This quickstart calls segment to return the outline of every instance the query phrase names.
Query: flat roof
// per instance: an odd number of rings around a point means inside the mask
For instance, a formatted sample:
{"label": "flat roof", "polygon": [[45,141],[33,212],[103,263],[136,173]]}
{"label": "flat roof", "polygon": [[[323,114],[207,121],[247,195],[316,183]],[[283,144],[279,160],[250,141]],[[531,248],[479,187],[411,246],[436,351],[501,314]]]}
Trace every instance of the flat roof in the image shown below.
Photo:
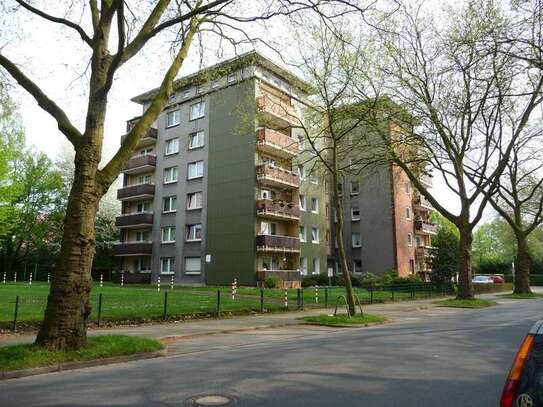
{"label": "flat roof", "polygon": [[[313,93],[313,87],[307,82],[301,79],[287,70],[281,67],[257,51],[250,51],[218,63],[189,75],[176,79],[173,83],[173,89],[178,90],[187,86],[206,82],[223,76],[228,72],[252,65],[259,65],[269,70],[296,88],[305,93]],[[134,102],[142,104],[152,99],[159,88],[155,88],[131,99]]]}

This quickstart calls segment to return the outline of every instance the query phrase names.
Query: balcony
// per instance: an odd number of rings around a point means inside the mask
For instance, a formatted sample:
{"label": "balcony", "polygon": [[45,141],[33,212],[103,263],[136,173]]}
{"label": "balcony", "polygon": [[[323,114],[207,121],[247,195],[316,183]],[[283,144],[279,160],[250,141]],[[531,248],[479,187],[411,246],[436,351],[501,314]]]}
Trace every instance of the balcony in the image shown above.
{"label": "balcony", "polygon": [[156,166],[156,155],[152,154],[147,154],[145,155],[137,155],[132,157],[122,171],[127,174],[135,174],[153,171]]}
{"label": "balcony", "polygon": [[270,252],[283,252],[300,253],[300,243],[299,238],[291,237],[287,236],[271,235],[256,235],[256,241],[257,251]]}
{"label": "balcony", "polygon": [[267,95],[265,96],[261,96],[257,98],[257,108],[265,122],[273,123],[279,127],[285,128],[292,126],[299,126],[300,124],[295,108],[291,105],[277,98]]}
{"label": "balcony", "polygon": [[154,197],[155,191],[155,184],[137,184],[135,185],[130,185],[120,188],[117,192],[117,200],[124,200],[128,201],[145,199]]}
{"label": "balcony", "polygon": [[283,188],[298,188],[300,183],[298,175],[291,171],[278,167],[267,164],[261,164],[256,167],[257,180],[263,184]]}
{"label": "balcony", "polygon": [[419,246],[415,248],[415,253],[417,260],[429,260],[433,257],[433,252],[435,248],[431,246]]}
{"label": "balcony", "polygon": [[133,242],[124,242],[116,243],[113,248],[113,254],[116,256],[133,256],[148,255],[152,254],[152,242],[148,241],[141,241],[137,242],[135,241]]}
{"label": "balcony", "polygon": [[117,217],[116,220],[115,225],[120,228],[135,228],[148,226],[148,227],[152,226],[153,222],[153,212],[141,212],[139,213],[135,213],[123,214]]}
{"label": "balcony", "polygon": [[420,177],[419,178],[420,182],[425,186],[429,188],[433,187],[433,177],[431,174],[427,173],[421,173]]}
{"label": "balcony", "polygon": [[434,224],[420,220],[415,220],[414,223],[416,233],[428,235],[433,235],[437,233],[437,226]]}
{"label": "balcony", "polygon": [[299,220],[300,214],[299,207],[293,204],[282,201],[274,201],[266,199],[257,200],[256,205],[257,214],[262,217],[285,220]]}
{"label": "balcony", "polygon": [[287,135],[277,131],[265,128],[261,128],[257,130],[257,144],[259,149],[264,152],[270,154],[284,158],[292,158],[298,154],[298,142]]}
{"label": "balcony", "polygon": [[415,210],[422,211],[428,211],[433,210],[433,206],[431,204],[425,197],[420,194],[416,194],[413,199],[413,206]]}
{"label": "balcony", "polygon": [[[158,129],[151,127],[144,136],[139,142],[137,146],[138,148],[148,146],[156,143],[157,138],[158,134]],[[141,117],[137,117],[127,121],[127,133],[129,133],[135,125],[140,118]],[[121,136],[121,146],[125,141],[127,135]]]}

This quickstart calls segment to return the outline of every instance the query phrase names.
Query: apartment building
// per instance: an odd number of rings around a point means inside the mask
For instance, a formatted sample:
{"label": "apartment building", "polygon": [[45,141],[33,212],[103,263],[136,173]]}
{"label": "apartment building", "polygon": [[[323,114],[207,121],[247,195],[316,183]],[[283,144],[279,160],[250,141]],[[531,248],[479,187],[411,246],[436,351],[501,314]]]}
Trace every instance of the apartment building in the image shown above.
{"label": "apartment building", "polygon": [[[174,92],[168,105],[144,138],[123,171],[123,185],[118,191],[118,199],[122,201],[122,213],[115,221],[121,232],[121,240],[114,249],[126,281],[156,281],[159,276],[180,284],[230,284],[235,277],[240,285],[261,285],[267,277],[276,276],[288,287],[299,287],[302,274],[326,272],[328,223],[323,215],[326,207],[324,187],[318,178],[307,170],[311,158],[305,150],[303,135],[298,129],[310,86],[258,53],[251,52],[179,79],[174,84]],[[132,99],[146,110],[156,90],[152,90]],[[127,133],[139,119],[133,118],[127,122]]]}

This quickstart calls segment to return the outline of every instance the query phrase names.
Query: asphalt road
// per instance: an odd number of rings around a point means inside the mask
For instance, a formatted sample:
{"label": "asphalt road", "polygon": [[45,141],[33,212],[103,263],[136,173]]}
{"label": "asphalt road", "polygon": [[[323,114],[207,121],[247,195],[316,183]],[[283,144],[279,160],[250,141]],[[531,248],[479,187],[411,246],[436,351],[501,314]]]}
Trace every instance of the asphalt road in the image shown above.
{"label": "asphalt road", "polygon": [[0,382],[0,406],[182,406],[188,397],[205,394],[223,394],[236,397],[238,406],[346,406],[401,407],[497,406],[504,379],[520,342],[533,322],[543,316],[543,300],[503,301],[499,306],[482,310],[464,310],[436,309],[410,315],[408,319],[376,327],[338,330],[316,327],[288,327],[194,338],[177,343],[172,347],[180,354],[165,358],[32,377]]}

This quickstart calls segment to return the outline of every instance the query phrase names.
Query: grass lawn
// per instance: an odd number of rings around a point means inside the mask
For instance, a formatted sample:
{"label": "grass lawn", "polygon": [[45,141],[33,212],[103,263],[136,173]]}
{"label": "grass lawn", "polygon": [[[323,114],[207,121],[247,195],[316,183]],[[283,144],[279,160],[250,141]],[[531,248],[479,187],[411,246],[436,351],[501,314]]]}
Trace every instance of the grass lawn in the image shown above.
{"label": "grass lawn", "polygon": [[513,294],[515,293],[505,294],[501,295],[501,297],[513,299],[534,299],[543,298],[543,294],[537,293],[531,292],[533,293],[525,294]]}
{"label": "grass lawn", "polygon": [[[165,292],[168,292],[167,305],[167,314],[169,318],[177,318],[210,315],[214,315],[217,310],[217,290],[221,291],[221,312],[243,313],[260,312],[260,288],[238,287],[236,299],[232,300],[230,287],[187,287],[177,286],[172,290],[167,282],[162,284],[161,291],[157,291],[156,285],[127,285],[123,287],[106,282],[102,288],[96,283],[92,290],[90,299],[92,312],[90,318],[91,322],[97,321],[99,297],[102,293],[102,311],[101,318],[104,323],[111,322],[142,321],[161,320],[163,316]],[[10,329],[14,315],[16,297],[19,296],[18,323],[19,329],[38,326],[42,318],[50,285],[43,282],[34,282],[31,286],[26,282],[9,283],[0,285],[0,329]],[[374,290],[372,298],[374,302],[409,300],[413,296],[408,286],[387,290]],[[264,311],[269,312],[284,311],[284,289],[264,289]],[[325,288],[304,288],[303,293],[304,308],[324,307],[325,303]],[[328,306],[333,307],[344,293],[343,287],[335,287],[327,290],[328,298]],[[288,297],[288,309],[297,310],[297,289],[289,289],[287,293]],[[354,291],[362,303],[369,303],[371,295],[368,290],[355,286]],[[427,291],[416,291],[414,298],[419,299],[438,294]]]}
{"label": "grass lawn", "polygon": [[327,315],[308,316],[301,318],[306,322],[313,324],[328,326],[336,326],[340,327],[345,326],[351,326],[375,324],[382,323],[388,320],[383,316],[377,315],[373,315],[364,313],[364,315],[357,314],[353,317],[350,317],[346,314],[339,314],[335,316]]}
{"label": "grass lawn", "polygon": [[482,299],[461,300],[455,299],[447,299],[445,300],[437,301],[433,303],[444,307],[467,308],[484,308],[496,305],[498,304],[494,301]]}
{"label": "grass lawn", "polygon": [[163,348],[162,344],[153,339],[147,338],[118,335],[110,335],[106,336],[92,337],[88,339],[88,346],[78,351],[65,351],[67,352],[46,350],[29,344],[0,347],[0,370],[7,371],[53,365],[65,362],[86,361],[108,358],[118,356],[150,352],[159,350]]}

